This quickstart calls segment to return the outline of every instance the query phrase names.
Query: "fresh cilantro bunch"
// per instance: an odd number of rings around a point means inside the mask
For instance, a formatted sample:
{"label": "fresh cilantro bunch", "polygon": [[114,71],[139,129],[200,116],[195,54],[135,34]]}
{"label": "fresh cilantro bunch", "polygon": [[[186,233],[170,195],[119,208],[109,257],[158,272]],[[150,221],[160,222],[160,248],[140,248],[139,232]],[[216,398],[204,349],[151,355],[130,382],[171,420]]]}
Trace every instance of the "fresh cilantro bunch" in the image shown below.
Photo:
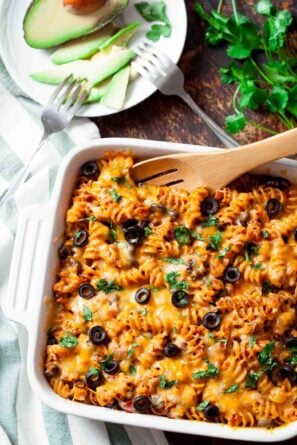
{"label": "fresh cilantro bunch", "polygon": [[297,116],[297,58],[292,55],[287,45],[287,37],[289,28],[293,21],[292,13],[287,10],[277,10],[269,0],[261,0],[256,3],[255,8],[256,12],[264,18],[262,26],[253,21],[248,17],[239,13],[237,9],[236,0],[232,0],[233,15],[225,16],[220,12],[224,1],[220,0],[218,9],[207,13],[199,3],[195,3],[195,10],[202,20],[206,21],[209,25],[206,31],[205,38],[208,45],[215,46],[223,43],[227,45],[227,55],[231,60],[228,67],[220,68],[221,81],[226,84],[235,84],[236,86],[232,101],[234,113],[224,119],[228,133],[236,133],[244,128],[247,122],[272,134],[276,133],[248,119],[246,115],[246,110],[256,111],[261,107],[278,115],[283,124],[289,129],[294,128]]}
{"label": "fresh cilantro bunch", "polygon": [[159,40],[161,36],[166,37],[170,37],[172,32],[172,27],[166,12],[166,3],[162,0],[158,1],[152,2],[151,3],[145,2],[136,3],[135,7],[145,20],[149,22],[161,22],[152,25],[150,29],[146,35],[148,39],[155,42]]}

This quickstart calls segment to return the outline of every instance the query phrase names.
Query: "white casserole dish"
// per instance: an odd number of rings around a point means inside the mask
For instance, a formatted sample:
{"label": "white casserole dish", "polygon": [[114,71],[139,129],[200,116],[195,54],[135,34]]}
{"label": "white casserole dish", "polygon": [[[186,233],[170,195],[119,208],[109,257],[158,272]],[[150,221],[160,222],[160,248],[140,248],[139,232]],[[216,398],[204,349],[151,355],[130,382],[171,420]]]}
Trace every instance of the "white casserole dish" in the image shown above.
{"label": "white casserole dish", "polygon": [[[150,415],[128,413],[66,400],[57,395],[49,385],[43,373],[42,358],[46,341],[46,327],[51,305],[44,302],[50,300],[58,262],[57,250],[62,238],[65,214],[80,166],[87,161],[100,158],[105,150],[124,150],[130,147],[134,154],[141,158],[146,158],[174,153],[185,152],[212,151],[212,148],[170,143],[129,139],[98,139],[74,149],[64,160],[60,168],[51,200],[45,208],[32,208],[21,215],[17,232],[9,282],[8,294],[3,306],[4,314],[11,320],[22,324],[28,332],[28,344],[27,367],[29,379],[33,389],[43,402],[55,409],[67,413],[93,419],[184,433],[238,440],[248,440],[258,442],[274,442],[288,439],[297,435],[297,421],[285,426],[269,430],[262,428],[232,428],[226,425],[186,420],[172,419]],[[295,182],[297,167],[297,161],[284,159],[260,168],[256,171],[281,175]]]}

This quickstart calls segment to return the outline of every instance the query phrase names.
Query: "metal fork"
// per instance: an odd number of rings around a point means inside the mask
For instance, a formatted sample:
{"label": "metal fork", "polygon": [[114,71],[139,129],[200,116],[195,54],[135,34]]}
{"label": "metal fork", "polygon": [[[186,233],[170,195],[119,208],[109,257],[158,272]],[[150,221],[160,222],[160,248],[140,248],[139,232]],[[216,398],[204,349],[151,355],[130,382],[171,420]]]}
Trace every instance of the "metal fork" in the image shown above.
{"label": "metal fork", "polygon": [[146,41],[144,41],[137,47],[134,50],[138,57],[132,62],[133,66],[141,75],[147,79],[165,95],[177,95],[197,114],[216,135],[226,147],[234,147],[240,145],[231,137],[217,124],[195,103],[190,95],[184,90],[184,74],[176,64],[166,55],[158,50],[152,45]]}
{"label": "metal fork", "polygon": [[4,206],[12,197],[17,190],[26,180],[28,176],[31,163],[51,134],[61,131],[68,125],[89,94],[86,85],[75,79],[71,81],[72,76],[69,76],[57,87],[44,108],[41,115],[41,119],[44,131],[41,139],[37,147],[31,155],[27,163],[20,171],[14,180],[0,198],[0,208]]}

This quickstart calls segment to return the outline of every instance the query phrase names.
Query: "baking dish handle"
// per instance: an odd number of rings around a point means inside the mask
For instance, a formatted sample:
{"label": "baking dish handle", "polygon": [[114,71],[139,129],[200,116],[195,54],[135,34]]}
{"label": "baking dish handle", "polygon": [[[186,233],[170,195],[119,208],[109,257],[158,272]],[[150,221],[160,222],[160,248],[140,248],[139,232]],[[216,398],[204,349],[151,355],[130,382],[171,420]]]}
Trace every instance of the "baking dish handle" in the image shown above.
{"label": "baking dish handle", "polygon": [[47,228],[47,220],[46,215],[49,210],[49,206],[46,207],[30,208],[20,214],[18,226],[16,233],[8,286],[8,291],[2,302],[2,308],[5,315],[10,320],[21,324],[28,328],[31,321],[31,311],[34,304],[34,299],[39,293],[45,271],[46,257],[47,256],[44,250],[44,238]]}

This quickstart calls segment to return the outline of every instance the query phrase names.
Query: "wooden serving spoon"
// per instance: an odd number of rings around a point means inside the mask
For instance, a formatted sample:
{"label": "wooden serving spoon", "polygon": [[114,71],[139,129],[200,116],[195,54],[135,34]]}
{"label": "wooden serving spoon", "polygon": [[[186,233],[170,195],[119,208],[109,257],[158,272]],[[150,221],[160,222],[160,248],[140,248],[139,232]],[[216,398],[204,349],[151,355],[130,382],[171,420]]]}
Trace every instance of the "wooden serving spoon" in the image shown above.
{"label": "wooden serving spoon", "polygon": [[161,186],[172,186],[186,189],[190,191],[198,187],[205,186],[212,191],[221,188],[243,174],[258,166],[283,157],[296,154],[297,152],[297,128],[255,143],[232,149],[223,150],[218,152],[176,154],[149,159],[135,164],[132,169],[132,176],[136,182]]}

